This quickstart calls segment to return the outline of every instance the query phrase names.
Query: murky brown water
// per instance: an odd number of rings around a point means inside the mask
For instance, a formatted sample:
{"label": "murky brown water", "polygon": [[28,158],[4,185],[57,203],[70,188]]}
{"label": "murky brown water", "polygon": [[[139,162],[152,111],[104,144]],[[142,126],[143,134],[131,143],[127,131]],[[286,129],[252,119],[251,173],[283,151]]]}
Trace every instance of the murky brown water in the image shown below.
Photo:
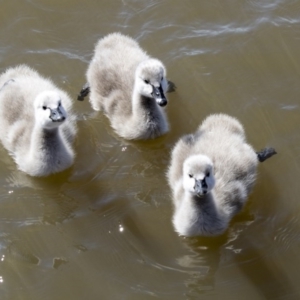
{"label": "murky brown water", "polygon": [[[11,0],[1,1],[0,20],[0,72],[13,65],[26,62],[43,74],[50,77],[73,96],[79,119],[79,133],[76,143],[77,158],[73,168],[60,174],[43,179],[33,179],[19,172],[5,150],[0,149],[0,299],[56,300],[65,299],[300,299],[300,184],[300,106],[300,2],[291,0],[255,0],[211,1],[153,0],[133,1],[59,0]],[[243,213],[234,220],[225,237],[185,239],[175,234],[171,225],[172,206],[165,175],[171,147],[182,134],[193,132],[203,118],[213,112],[224,112],[239,118],[245,127],[249,141],[258,149],[267,146],[274,146],[280,154],[259,166],[259,180]],[[106,118],[101,113],[94,115],[88,101],[78,102],[76,96],[85,80],[84,75],[96,41],[101,37],[113,31],[120,31],[137,39],[150,54],[162,60],[167,66],[169,79],[176,83],[177,91],[169,95],[168,115],[172,130],[169,134],[154,141],[131,143],[124,141],[113,133]]]}

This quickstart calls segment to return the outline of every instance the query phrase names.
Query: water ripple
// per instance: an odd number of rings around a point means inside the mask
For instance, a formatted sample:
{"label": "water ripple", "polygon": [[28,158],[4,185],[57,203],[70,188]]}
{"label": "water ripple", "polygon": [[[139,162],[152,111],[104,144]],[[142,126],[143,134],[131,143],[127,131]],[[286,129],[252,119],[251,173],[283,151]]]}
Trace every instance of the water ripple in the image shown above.
{"label": "water ripple", "polygon": [[85,63],[87,63],[90,61],[90,57],[86,57],[72,53],[71,52],[62,50],[49,48],[50,49],[38,50],[27,50],[26,53],[35,54],[44,54],[48,55],[50,53],[59,54],[64,56],[68,58],[68,59],[72,59],[79,60]]}
{"label": "water ripple", "polygon": [[198,29],[191,29],[190,33],[183,36],[182,36],[177,37],[182,39],[184,38],[205,37],[213,37],[222,35],[223,36],[226,34],[237,34],[246,33],[252,31],[256,29],[261,25],[270,22],[270,19],[267,17],[264,17],[257,19],[252,23],[248,25],[243,26],[239,26],[235,23],[223,24],[219,25],[209,24],[205,24],[206,28]]}
{"label": "water ripple", "polygon": [[297,244],[299,245],[300,241],[300,235],[299,231],[300,221],[298,216],[294,216],[284,224],[284,226],[278,228],[276,233],[274,236],[274,241],[276,241],[280,246],[280,247],[276,249],[280,249],[280,251],[285,250],[285,251],[293,247]]}
{"label": "water ripple", "polygon": [[280,0],[275,0],[277,1],[271,0],[266,1],[254,0],[249,0],[248,3],[260,11],[268,10],[266,11],[268,11],[277,9],[281,4],[285,2],[286,1]]}
{"label": "water ripple", "polygon": [[283,17],[280,17],[276,18],[273,22],[272,20],[272,24],[273,24],[278,27],[286,24],[291,25],[298,24],[300,23],[300,19],[291,18]]}
{"label": "water ripple", "polygon": [[299,108],[299,106],[297,105],[281,105],[281,109],[286,110],[295,110]]}

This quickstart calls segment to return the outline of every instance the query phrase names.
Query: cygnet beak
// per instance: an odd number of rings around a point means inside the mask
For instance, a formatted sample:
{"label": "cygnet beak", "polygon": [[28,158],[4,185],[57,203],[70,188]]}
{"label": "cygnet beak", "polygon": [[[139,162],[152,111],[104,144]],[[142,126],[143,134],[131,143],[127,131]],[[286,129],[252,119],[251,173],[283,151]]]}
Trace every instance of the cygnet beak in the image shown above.
{"label": "cygnet beak", "polygon": [[63,122],[65,119],[65,117],[61,111],[59,107],[56,109],[50,109],[50,114],[49,118],[54,122]]}
{"label": "cygnet beak", "polygon": [[164,94],[164,92],[161,85],[158,87],[153,86],[152,96],[153,96],[158,104],[158,105],[162,106],[162,107],[167,105],[167,100]]}
{"label": "cygnet beak", "polygon": [[207,194],[207,190],[208,188],[207,184],[205,180],[205,177],[203,180],[199,180],[195,179],[195,184],[194,188],[195,192],[198,196],[202,196],[206,194]]}

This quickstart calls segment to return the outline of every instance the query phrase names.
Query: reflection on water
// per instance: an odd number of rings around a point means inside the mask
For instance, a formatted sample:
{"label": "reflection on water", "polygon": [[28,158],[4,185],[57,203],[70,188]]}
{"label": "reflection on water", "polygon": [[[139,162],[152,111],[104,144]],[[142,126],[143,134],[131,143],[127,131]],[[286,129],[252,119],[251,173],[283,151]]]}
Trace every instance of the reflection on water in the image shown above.
{"label": "reflection on water", "polygon": [[215,279],[216,273],[219,267],[221,252],[222,241],[224,244],[224,238],[205,239],[205,238],[197,239],[187,239],[183,241],[189,253],[184,255],[176,260],[183,269],[187,270],[186,272],[189,276],[184,282],[187,288],[188,292],[188,299],[197,299],[199,295],[213,292],[215,287]]}
{"label": "reflection on water", "polygon": [[[76,142],[77,157],[74,166],[64,172],[45,178],[32,178],[18,171],[11,157],[1,148],[0,163],[0,299],[154,299],[299,299],[300,210],[298,177],[300,172],[299,61],[300,3],[294,0],[235,0],[225,4],[221,1],[142,0],[98,1],[94,0],[80,1],[11,0],[2,3],[0,14],[0,70],[25,62],[52,79],[58,85],[72,95],[78,119],[79,133]],[[176,236],[171,223],[172,207],[165,175],[172,147],[181,135],[194,131],[204,117],[215,112],[223,112],[237,117],[244,124],[248,139],[257,150],[272,145],[279,154],[259,166],[259,176],[257,184],[244,211],[233,220],[227,233],[220,237],[188,239]],[[150,54],[162,60],[167,67],[169,80],[176,84],[176,91],[168,95],[169,103],[166,109],[171,127],[170,133],[154,141],[130,142],[123,140],[114,133],[106,117],[92,111],[88,101],[76,101],[77,94],[85,82],[85,73],[97,39],[113,31],[120,31],[137,39]]]}

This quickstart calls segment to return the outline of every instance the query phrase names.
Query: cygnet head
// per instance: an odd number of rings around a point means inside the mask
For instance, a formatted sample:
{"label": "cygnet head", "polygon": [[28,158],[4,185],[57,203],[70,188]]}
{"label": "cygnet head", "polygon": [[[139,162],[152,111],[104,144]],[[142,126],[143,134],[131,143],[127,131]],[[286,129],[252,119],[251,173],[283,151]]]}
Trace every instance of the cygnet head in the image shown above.
{"label": "cygnet head", "polygon": [[213,164],[210,158],[204,155],[193,155],[186,159],[183,165],[183,186],[185,190],[191,193],[195,196],[201,197],[206,194],[210,192],[213,188],[215,184],[215,181],[213,173]]}
{"label": "cygnet head", "polygon": [[67,113],[62,105],[60,96],[57,92],[53,91],[44,91],[39,94],[36,98],[34,104],[36,121],[42,128],[47,129],[51,129],[56,128],[63,123],[67,116]]}
{"label": "cygnet head", "polygon": [[168,84],[166,78],[166,71],[164,66],[159,60],[155,59],[147,59],[139,64],[136,70],[136,85],[140,94],[146,97],[155,99],[157,103],[161,106],[167,105],[167,99],[165,95],[167,88]]}

